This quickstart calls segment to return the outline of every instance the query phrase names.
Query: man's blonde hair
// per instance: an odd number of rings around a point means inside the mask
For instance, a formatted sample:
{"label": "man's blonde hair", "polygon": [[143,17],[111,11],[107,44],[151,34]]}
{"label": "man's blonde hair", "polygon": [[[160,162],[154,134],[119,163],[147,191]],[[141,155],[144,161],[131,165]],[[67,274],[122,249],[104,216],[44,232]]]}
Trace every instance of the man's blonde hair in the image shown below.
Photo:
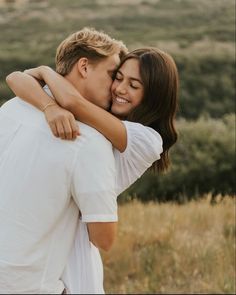
{"label": "man's blonde hair", "polygon": [[60,74],[64,76],[68,74],[72,69],[74,65],[80,58],[84,57],[88,58],[91,62],[97,62],[103,58],[108,57],[116,53],[118,53],[121,58],[129,52],[127,48],[122,41],[115,40],[108,35],[101,31],[98,31],[93,28],[88,28],[86,27],[81,30],[74,33],[69,36],[59,45],[57,49],[55,61],[56,65],[56,71]]}

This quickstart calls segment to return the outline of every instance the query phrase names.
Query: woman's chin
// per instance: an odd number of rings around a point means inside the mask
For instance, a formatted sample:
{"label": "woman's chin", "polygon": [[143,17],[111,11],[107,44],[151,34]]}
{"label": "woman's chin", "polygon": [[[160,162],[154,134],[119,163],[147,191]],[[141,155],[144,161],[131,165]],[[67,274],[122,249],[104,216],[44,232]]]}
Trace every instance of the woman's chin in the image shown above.
{"label": "woman's chin", "polygon": [[116,116],[120,118],[125,118],[127,115],[127,110],[125,110],[125,108],[121,106],[118,106],[113,104],[111,108],[111,113]]}

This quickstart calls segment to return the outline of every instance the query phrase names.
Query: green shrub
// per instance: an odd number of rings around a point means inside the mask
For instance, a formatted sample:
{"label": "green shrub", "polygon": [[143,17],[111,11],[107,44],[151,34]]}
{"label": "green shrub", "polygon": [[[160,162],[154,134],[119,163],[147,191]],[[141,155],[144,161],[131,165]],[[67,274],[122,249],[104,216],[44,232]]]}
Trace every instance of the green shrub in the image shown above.
{"label": "green shrub", "polygon": [[[196,119],[204,113],[209,113],[212,117],[219,118],[228,113],[234,108],[235,87],[235,41],[235,1],[209,0],[167,0],[159,1],[147,0],[119,1],[65,0],[49,1],[23,1],[22,5],[0,5],[1,20],[0,25],[1,34],[0,63],[0,84],[4,81],[7,74],[15,70],[21,70],[41,64],[45,64],[53,66],[55,51],[60,42],[71,33],[85,26],[90,26],[104,30],[116,38],[124,40],[129,49],[145,46],[157,46],[173,55],[177,63],[180,74],[180,116],[190,119]],[[11,98],[12,94],[5,86],[0,88],[0,97],[2,101]]]}
{"label": "green shrub", "polygon": [[154,175],[150,172],[148,172],[123,194],[123,197],[134,196],[145,201],[153,199],[162,201],[169,200],[176,200],[181,201],[210,192],[214,195],[219,194],[235,194],[235,137],[235,115],[225,115],[222,120],[202,117],[195,121],[187,121],[183,119],[178,121],[179,138],[178,141],[171,151],[172,166],[169,172],[163,175]]}
{"label": "green shrub", "polygon": [[184,56],[180,57],[176,56],[176,61],[179,69],[180,79],[180,109],[179,116],[190,119],[195,119],[207,112],[212,118],[219,118],[228,113],[231,113],[234,108],[235,104],[234,100],[235,96],[235,58],[232,56],[224,56],[220,54],[219,55],[209,56]]}

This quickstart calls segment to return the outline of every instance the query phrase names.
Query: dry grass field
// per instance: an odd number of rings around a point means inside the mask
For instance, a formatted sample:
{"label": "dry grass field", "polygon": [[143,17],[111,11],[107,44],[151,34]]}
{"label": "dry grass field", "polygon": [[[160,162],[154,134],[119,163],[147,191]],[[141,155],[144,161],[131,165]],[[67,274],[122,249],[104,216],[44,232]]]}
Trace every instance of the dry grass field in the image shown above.
{"label": "dry grass field", "polygon": [[235,239],[236,235],[235,218],[235,199],[228,197],[223,199],[218,195],[215,205],[211,205],[211,196],[209,195],[202,199],[181,205],[166,203],[162,204],[152,203],[145,204],[135,201],[120,206],[119,213],[119,231],[117,240],[111,252],[102,254],[105,267],[105,289],[108,294],[121,294],[188,293],[218,293],[231,294],[235,293],[235,266]]}

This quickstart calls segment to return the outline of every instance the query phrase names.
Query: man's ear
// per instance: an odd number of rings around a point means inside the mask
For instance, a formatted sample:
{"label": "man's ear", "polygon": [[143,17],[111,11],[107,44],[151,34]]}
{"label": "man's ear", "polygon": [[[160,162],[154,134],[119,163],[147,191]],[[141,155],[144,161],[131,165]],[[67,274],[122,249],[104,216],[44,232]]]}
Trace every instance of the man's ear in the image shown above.
{"label": "man's ear", "polygon": [[88,70],[88,59],[85,57],[80,58],[77,62],[77,68],[78,72],[82,77],[83,78],[87,78]]}

